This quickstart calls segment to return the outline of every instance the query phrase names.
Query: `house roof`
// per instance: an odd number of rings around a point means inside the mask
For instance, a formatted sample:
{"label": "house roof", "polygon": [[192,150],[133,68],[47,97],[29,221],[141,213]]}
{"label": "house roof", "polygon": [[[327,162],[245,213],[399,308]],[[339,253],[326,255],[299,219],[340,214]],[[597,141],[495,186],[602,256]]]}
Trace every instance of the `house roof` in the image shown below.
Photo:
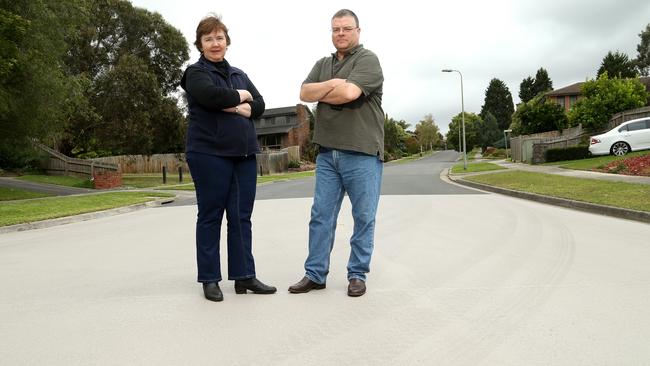
{"label": "house roof", "polygon": [[255,127],[258,135],[281,134],[289,132],[292,128],[296,128],[303,122],[299,120],[298,113],[298,107],[307,108],[301,105],[295,105],[293,106],[267,109],[259,118],[254,119]]}
{"label": "house roof", "polygon": [[579,95],[580,93],[580,88],[583,83],[584,82],[578,82],[562,88],[554,90],[548,93],[547,92],[547,96],[556,96],[575,95]]}
{"label": "house roof", "polygon": [[296,115],[297,113],[297,107],[295,104],[294,106],[277,108],[266,109],[262,116],[259,118],[266,118],[285,115]]}
{"label": "house roof", "polygon": [[[548,96],[558,96],[577,95],[581,95],[581,87],[584,82],[578,82],[568,86],[558,89],[552,91],[546,94]],[[641,83],[645,85],[646,90],[650,92],[650,77],[645,76],[643,77],[639,77],[638,79]]]}
{"label": "house roof", "polygon": [[277,134],[281,134],[288,133],[291,129],[295,127],[295,125],[283,125],[281,126],[257,127],[256,130],[258,136],[264,135]]}

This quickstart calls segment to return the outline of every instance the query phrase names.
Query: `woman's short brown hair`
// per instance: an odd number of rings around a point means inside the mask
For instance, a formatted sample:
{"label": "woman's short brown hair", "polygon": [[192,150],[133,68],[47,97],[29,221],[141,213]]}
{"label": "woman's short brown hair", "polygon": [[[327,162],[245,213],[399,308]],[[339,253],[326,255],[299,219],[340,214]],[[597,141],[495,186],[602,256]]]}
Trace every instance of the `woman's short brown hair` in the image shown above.
{"label": "woman's short brown hair", "polygon": [[198,50],[198,51],[202,53],[201,44],[201,37],[214,31],[220,30],[224,32],[228,47],[231,43],[231,40],[228,34],[228,30],[225,24],[221,21],[221,17],[213,14],[210,14],[201,20],[198,25],[196,31],[196,39],[194,43]]}

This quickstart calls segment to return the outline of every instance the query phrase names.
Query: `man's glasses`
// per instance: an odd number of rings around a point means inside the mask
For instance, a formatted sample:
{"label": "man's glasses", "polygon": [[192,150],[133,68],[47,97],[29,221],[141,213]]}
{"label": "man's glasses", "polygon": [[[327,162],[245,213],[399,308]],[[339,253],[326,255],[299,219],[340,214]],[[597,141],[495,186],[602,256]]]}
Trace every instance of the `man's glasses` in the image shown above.
{"label": "man's glasses", "polygon": [[339,34],[337,33],[343,32],[344,34],[348,34],[354,30],[358,28],[356,27],[338,27],[334,28],[331,28],[331,32],[334,34]]}

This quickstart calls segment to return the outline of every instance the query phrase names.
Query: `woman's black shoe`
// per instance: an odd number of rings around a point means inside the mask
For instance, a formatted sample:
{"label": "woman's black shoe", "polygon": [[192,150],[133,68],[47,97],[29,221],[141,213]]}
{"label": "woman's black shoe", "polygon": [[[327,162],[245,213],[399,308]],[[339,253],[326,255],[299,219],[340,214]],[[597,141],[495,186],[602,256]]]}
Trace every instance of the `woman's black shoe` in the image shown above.
{"label": "woman's black shoe", "polygon": [[217,282],[212,282],[208,283],[203,283],[203,289],[205,298],[211,301],[213,301],[218,302],[223,301],[223,295]]}
{"label": "woman's black shoe", "polygon": [[252,292],[256,294],[274,294],[277,290],[275,287],[266,285],[254,277],[246,280],[235,280],[235,286],[234,284],[236,294],[246,294],[247,290]]}

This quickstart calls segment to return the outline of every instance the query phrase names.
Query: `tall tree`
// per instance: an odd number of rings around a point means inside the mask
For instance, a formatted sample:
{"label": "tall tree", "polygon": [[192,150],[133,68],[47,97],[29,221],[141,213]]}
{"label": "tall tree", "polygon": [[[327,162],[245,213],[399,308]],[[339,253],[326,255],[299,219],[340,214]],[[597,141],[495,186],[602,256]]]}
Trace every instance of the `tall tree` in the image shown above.
{"label": "tall tree", "polygon": [[462,140],[461,142],[462,134],[462,129],[461,120],[456,120],[452,118],[452,121],[448,125],[448,131],[445,137],[447,144],[447,149],[452,149],[459,152],[462,152]]}
{"label": "tall tree", "polygon": [[[178,106],[178,98],[175,94],[182,72],[181,67],[189,57],[187,44],[181,32],[166,23],[160,14],[134,7],[126,0],[85,0],[88,17],[71,39],[71,45],[67,60],[67,66],[70,73],[85,81],[84,96],[90,101],[89,110],[76,114],[68,125],[66,141],[63,146],[67,147],[68,153],[90,156],[107,153],[114,154],[127,153],[138,154],[177,152],[181,149],[185,121]],[[117,100],[126,103],[119,108],[115,104]]]}
{"label": "tall tree", "polygon": [[[482,122],[482,118],[478,115],[474,113],[465,112],[464,118],[465,124],[465,135],[466,147],[468,152],[472,150],[474,146],[481,146],[480,135],[480,126]],[[449,130],[446,137],[447,139],[448,148],[454,146],[455,150],[461,152],[462,150],[462,113],[460,113],[453,117],[452,121],[449,125]]]}
{"label": "tall tree", "polygon": [[425,115],[423,120],[422,120],[416,125],[415,132],[421,145],[426,149],[431,149],[440,142],[438,140],[439,129],[434,120],[431,114]]}
{"label": "tall tree", "polygon": [[636,67],[639,74],[644,76],[648,76],[650,72],[650,22],[643,31],[638,35],[641,39],[639,44],[637,46],[638,55],[634,61]]}
{"label": "tall tree", "polygon": [[634,62],[630,60],[626,54],[618,52],[612,53],[610,50],[607,55],[603,59],[597,73],[598,78],[606,72],[610,78],[633,78],[637,76]]}
{"label": "tall tree", "polygon": [[536,73],[533,89],[535,96],[553,89],[553,85],[552,81],[548,75],[547,71],[543,68],[540,68]]}
{"label": "tall tree", "polygon": [[486,117],[479,122],[479,126],[478,140],[480,144],[483,152],[489,146],[494,146],[496,142],[502,139],[502,130],[499,129],[497,121],[495,117],[489,112],[487,112]]}
{"label": "tall tree", "polygon": [[389,158],[401,158],[406,150],[405,142],[408,137],[403,128],[404,121],[396,121],[386,115],[384,123],[384,140],[385,150]]}
{"label": "tall tree", "polygon": [[522,80],[520,84],[519,99],[520,97],[521,102],[525,103],[532,99],[535,95],[534,88],[535,79],[533,79],[533,78],[529,76]]}
{"label": "tall tree", "polygon": [[610,79],[606,72],[596,80],[591,80],[584,83],[580,89],[584,98],[580,99],[569,111],[569,123],[571,127],[580,124],[584,127],[597,132],[606,127],[609,119],[616,113],[644,106],[648,100],[649,94],[646,90],[644,85],[637,79],[622,79],[616,78]]}
{"label": "tall tree", "polygon": [[78,2],[74,0],[63,2],[52,0],[15,1],[0,0],[0,102],[0,166],[12,168],[24,165],[29,154],[23,152],[29,150],[31,139],[51,140],[59,136],[67,119],[70,105],[76,102],[77,93],[75,83],[70,82],[63,71],[63,57],[67,49],[66,37],[73,32],[80,15],[75,9]]}
{"label": "tall tree", "polygon": [[505,83],[497,78],[493,78],[486,90],[484,104],[481,109],[480,114],[483,120],[489,111],[496,119],[500,130],[506,129],[510,126],[512,115],[514,112],[514,106],[511,93]]}

